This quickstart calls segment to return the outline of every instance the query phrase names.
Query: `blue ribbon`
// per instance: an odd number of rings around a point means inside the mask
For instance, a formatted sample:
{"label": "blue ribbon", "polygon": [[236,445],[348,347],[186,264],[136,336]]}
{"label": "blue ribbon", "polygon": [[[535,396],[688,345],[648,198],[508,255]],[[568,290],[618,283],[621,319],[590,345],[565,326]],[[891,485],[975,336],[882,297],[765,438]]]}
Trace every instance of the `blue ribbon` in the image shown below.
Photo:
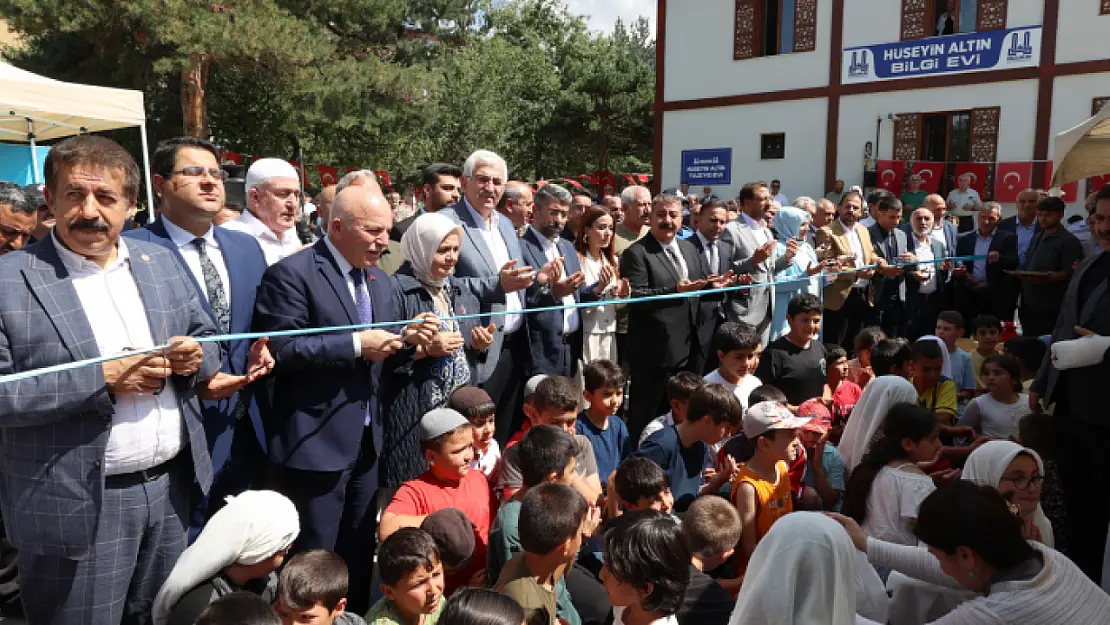
{"label": "blue ribbon", "polygon": [[[438,318],[442,320],[464,320],[515,314],[531,314],[606,306],[633,304],[680,299],[811,281],[838,275],[876,269],[880,265],[869,265],[838,272],[827,272],[791,279],[718,288],[623,299],[609,299],[592,302],[580,302],[572,304],[524,309],[520,311],[494,311],[465,314]],[[341,326],[330,326],[277,331],[215,335],[192,338],[199,343],[212,343],[280,337],[288,337],[346,331],[350,332],[410,325],[418,320],[401,320]],[[163,351],[170,348],[170,344],[136,349],[123,353],[107,355],[15,373],[0,377],[0,383],[9,383],[53,373],[57,373],[133,356]],[[987,259],[985,254],[921,261],[887,264],[887,267],[910,267],[925,264],[940,264],[946,262],[969,262]]]}

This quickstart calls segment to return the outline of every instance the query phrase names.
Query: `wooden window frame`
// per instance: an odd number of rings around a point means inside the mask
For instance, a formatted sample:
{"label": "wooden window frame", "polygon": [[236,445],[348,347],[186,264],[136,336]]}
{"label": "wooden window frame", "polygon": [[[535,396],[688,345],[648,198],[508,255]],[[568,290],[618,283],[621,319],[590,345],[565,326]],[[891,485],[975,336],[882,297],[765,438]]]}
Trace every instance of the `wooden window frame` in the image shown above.
{"label": "wooden window frame", "polygon": [[[934,34],[938,14],[936,10],[937,2],[943,0],[902,0],[902,11],[900,25],[900,40],[904,41],[922,39],[941,35]],[[994,30],[1005,29],[1008,15],[1008,0],[978,0],[976,19],[975,32],[983,32]],[[918,36],[907,36],[914,22],[907,20],[907,6],[916,5],[924,1],[924,9],[914,10],[915,15],[924,15],[920,18],[923,23],[922,34]],[[992,13],[995,9],[995,5],[1001,5],[997,9],[1002,15],[1001,24],[990,26],[984,26],[984,16]],[[959,34],[960,0],[955,0],[955,13],[954,34]],[[1110,0],[1101,0],[1105,9],[1110,5]]]}
{"label": "wooden window frame", "polygon": [[[774,54],[770,55],[764,53],[766,42],[766,0],[735,0],[733,17],[734,21],[733,37],[734,41],[733,60],[742,60],[816,51],[817,19],[820,0],[794,0],[794,22],[792,26],[794,34],[791,50],[782,53],[783,0],[778,1],[778,27],[775,33]],[[741,18],[751,14],[751,25],[743,24]],[[800,38],[798,33],[804,33],[806,37]]]}
{"label": "wooden window frame", "polygon": [[[785,160],[785,154],[786,132],[774,132],[772,133],[761,133],[760,138],[760,160]],[[781,137],[782,141],[782,152],[781,156],[766,156],[764,152],[765,146],[765,141],[771,137]]]}
{"label": "wooden window frame", "polygon": [[1100,6],[1099,15],[1110,15],[1110,0],[1100,0]]}

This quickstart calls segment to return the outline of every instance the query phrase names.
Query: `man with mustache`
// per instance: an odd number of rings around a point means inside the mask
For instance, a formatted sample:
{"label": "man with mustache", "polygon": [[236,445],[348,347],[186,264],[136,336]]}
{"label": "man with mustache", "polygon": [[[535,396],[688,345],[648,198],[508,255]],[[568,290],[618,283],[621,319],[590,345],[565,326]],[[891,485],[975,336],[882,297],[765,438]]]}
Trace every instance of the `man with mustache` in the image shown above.
{"label": "man with mustache", "polygon": [[987,202],[977,213],[978,229],[960,236],[957,242],[956,256],[986,256],[986,259],[961,263],[953,269],[953,275],[958,281],[962,295],[958,307],[963,310],[965,320],[972,320],[981,314],[989,314],[1012,322],[1014,309],[1010,307],[1007,292],[1010,286],[1010,278],[1003,272],[1018,268],[1017,237],[1012,233],[998,228],[1001,216],[1001,206],[994,202]]}
{"label": "man with mustache", "polygon": [[499,213],[510,220],[519,237],[523,237],[529,225],[532,221],[534,212],[534,194],[529,184],[519,181],[509,181],[506,185],[498,206]]}
{"label": "man with mustache", "polygon": [[914,260],[922,262],[907,272],[907,280],[908,338],[912,341],[924,335],[933,333],[940,310],[942,289],[947,277],[947,263],[935,264],[928,262],[944,258],[944,245],[931,235],[933,231],[933,213],[927,208],[922,207],[914,211],[911,216],[911,235],[908,245]]}
{"label": "man with mustache", "polygon": [[274,158],[263,158],[254,162],[248,170],[245,180],[245,189],[247,201],[246,209],[240,218],[226,223],[221,227],[245,233],[257,239],[264,253],[267,264],[271,265],[300,249],[302,245],[295,229],[300,210],[300,183],[296,169],[286,161]]}
{"label": "man with mustache", "polygon": [[[1057,447],[1054,454],[1063,486],[1068,523],[1069,556],[1096,584],[1100,578],[1104,589],[1110,581],[1105,578],[1103,564],[1110,511],[1104,497],[1093,495],[1110,489],[1110,475],[1107,471],[1106,459],[1110,456],[1110,424],[1107,420],[1103,396],[1099,391],[1110,377],[1110,362],[1105,351],[1096,349],[1094,355],[1085,365],[1060,370],[1057,360],[1050,355],[1046,357],[1031,387],[1029,401],[1036,412],[1055,404],[1055,410],[1050,418]],[[1060,310],[1052,335],[1052,343],[1065,342],[1091,335],[1110,336],[1110,200],[1110,186],[1097,192],[1092,222],[1092,234],[1100,244],[1100,252],[1080,262],[1058,303]]]}
{"label": "man with mustache", "polygon": [[196,341],[219,332],[197,294],[193,278],[171,251],[160,245],[118,236],[138,195],[141,177],[133,158],[118,143],[86,134],[54,145],[46,159],[46,199],[57,215],[56,228],[36,246],[0,257],[0,376],[107,355],[120,355],[165,344],[163,349],[0,384],[0,474],[0,504],[12,544],[18,549],[22,599],[30,624],[107,624],[148,622],[154,597],[187,544],[188,500],[194,478],[206,493],[213,477],[199,399],[215,400],[231,395],[270,371],[274,362],[263,340],[252,353],[247,376],[220,373],[220,344]]}
{"label": "man with mustache", "polygon": [[404,234],[415,220],[424,213],[433,213],[457,203],[460,197],[460,182],[461,170],[458,166],[445,163],[436,163],[425,168],[422,174],[422,190],[424,197],[423,208],[412,215],[396,223],[391,233],[391,240],[399,242]]}
{"label": "man with mustache", "polygon": [[23,248],[31,240],[38,223],[38,210],[28,202],[27,198],[19,186],[9,182],[0,182],[0,255]]}
{"label": "man with mustache", "polygon": [[875,269],[861,269],[876,264],[885,265],[885,261],[875,254],[869,231],[859,223],[862,207],[862,198],[858,192],[850,191],[844,194],[837,210],[838,218],[818,231],[816,238],[819,259],[826,260],[833,259],[841,261],[841,271],[858,267],[860,271],[839,273],[824,289],[824,342],[841,345],[850,355],[854,353],[854,339],[873,306],[872,281]]}

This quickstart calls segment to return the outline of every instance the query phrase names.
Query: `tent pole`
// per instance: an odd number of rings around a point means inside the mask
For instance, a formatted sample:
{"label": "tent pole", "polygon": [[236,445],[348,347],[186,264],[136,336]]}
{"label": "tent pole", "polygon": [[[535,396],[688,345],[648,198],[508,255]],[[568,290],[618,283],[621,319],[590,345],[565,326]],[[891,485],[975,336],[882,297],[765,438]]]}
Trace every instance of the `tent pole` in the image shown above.
{"label": "tent pole", "polygon": [[152,185],[150,171],[148,140],[144,121],[139,126],[140,131],[144,165],[143,171],[146,185],[146,194],[148,215],[147,222],[152,224],[155,217],[155,206],[153,200]]}
{"label": "tent pole", "polygon": [[31,154],[31,159],[33,175],[33,184],[40,184],[40,172],[37,160],[36,145],[35,141],[33,120],[27,118],[28,130],[28,136]]}

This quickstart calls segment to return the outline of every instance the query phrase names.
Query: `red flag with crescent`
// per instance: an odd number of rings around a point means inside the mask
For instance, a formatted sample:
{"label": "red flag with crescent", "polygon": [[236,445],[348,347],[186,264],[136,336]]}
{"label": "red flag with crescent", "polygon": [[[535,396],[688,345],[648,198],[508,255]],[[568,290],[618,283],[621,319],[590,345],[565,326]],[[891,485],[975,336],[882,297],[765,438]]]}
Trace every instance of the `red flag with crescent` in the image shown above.
{"label": "red flag with crescent", "polygon": [[569,178],[560,178],[557,180],[565,182],[570,185],[577,188],[583,188],[582,184],[576,180]]}
{"label": "red flag with crescent", "polygon": [[378,179],[378,180],[383,189],[392,192],[392,189],[388,172],[384,171],[376,171],[374,172]]}
{"label": "red flag with crescent", "polygon": [[905,163],[902,161],[881,160],[877,162],[877,177],[876,186],[889,192],[898,197],[902,192],[905,169]]}
{"label": "red flag with crescent", "polygon": [[[1078,201],[1078,181],[1072,181],[1061,186],[1061,197],[1065,202],[1070,203]],[[1050,189],[1053,171],[1053,161],[1047,161],[1044,168],[1045,178],[1043,188],[1047,190]]]}
{"label": "red flag with crescent", "polygon": [[1110,173],[1097,176],[1094,176],[1089,179],[1089,185],[1087,191],[1089,193],[1100,191],[1104,186],[1110,185]]}
{"label": "red flag with crescent", "polygon": [[317,170],[323,187],[337,184],[338,180],[336,168],[337,167],[325,165],[317,165]]}
{"label": "red flag with crescent", "polygon": [[1019,194],[1026,189],[1031,187],[1032,162],[1001,162],[996,165],[994,201],[1002,203],[1016,202]]}
{"label": "red flag with crescent", "polygon": [[549,181],[545,180],[539,180],[534,183],[535,190],[538,190],[549,183]]}
{"label": "red flag with crescent", "polygon": [[943,176],[944,168],[944,164],[940,162],[918,161],[913,163],[911,173],[919,175],[922,180],[922,189],[931,194],[938,193]]}
{"label": "red flag with crescent", "polygon": [[615,193],[616,189],[616,177],[612,172],[606,171],[596,171],[593,175],[598,190],[601,195],[611,195]]}
{"label": "red flag with crescent", "polygon": [[222,153],[221,164],[228,164],[243,165],[243,155],[240,153],[226,151]]}
{"label": "red flag with crescent", "polygon": [[954,173],[956,179],[965,174],[969,174],[972,178],[968,187],[978,192],[981,197],[985,194],[989,165],[986,163],[979,163],[959,162],[955,164]]}

